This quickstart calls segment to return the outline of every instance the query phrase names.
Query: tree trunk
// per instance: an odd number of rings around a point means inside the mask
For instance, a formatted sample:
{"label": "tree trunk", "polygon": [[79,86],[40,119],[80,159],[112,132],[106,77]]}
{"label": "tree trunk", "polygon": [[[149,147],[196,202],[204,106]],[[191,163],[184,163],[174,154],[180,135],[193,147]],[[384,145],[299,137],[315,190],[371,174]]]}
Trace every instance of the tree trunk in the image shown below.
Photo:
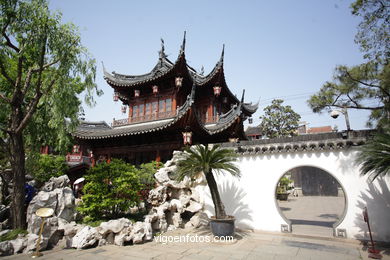
{"label": "tree trunk", "polygon": [[13,174],[13,189],[11,210],[11,214],[12,226],[15,230],[17,228],[26,229],[26,221],[25,198],[25,155],[23,138],[22,131],[18,132],[14,131],[20,123],[22,119],[21,109],[15,109],[12,116],[11,129],[13,129],[9,132],[10,142],[11,166]]}
{"label": "tree trunk", "polygon": [[211,170],[206,174],[206,178],[210,191],[215,210],[215,217],[218,219],[226,218],[226,215],[224,206],[221,199],[215,179]]}

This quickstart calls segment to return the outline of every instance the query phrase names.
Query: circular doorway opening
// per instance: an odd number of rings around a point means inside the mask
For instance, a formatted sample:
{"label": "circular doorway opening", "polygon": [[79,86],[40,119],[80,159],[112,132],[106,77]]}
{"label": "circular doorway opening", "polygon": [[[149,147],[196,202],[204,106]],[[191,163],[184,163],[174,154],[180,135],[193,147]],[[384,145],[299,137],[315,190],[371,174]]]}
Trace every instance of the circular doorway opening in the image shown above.
{"label": "circular doorway opening", "polygon": [[288,171],[280,178],[276,188],[275,194],[278,208],[283,218],[291,224],[291,229],[294,234],[329,237],[333,237],[335,229],[344,218],[346,211],[346,197],[343,189],[339,182],[329,173],[317,167],[305,166],[301,166]]}

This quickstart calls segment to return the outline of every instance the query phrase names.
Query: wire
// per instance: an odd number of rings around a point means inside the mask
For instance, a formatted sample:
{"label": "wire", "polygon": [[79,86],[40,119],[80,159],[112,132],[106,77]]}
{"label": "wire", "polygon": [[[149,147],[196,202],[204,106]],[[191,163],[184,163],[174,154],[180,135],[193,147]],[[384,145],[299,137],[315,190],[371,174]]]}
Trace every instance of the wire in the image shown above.
{"label": "wire", "polygon": [[268,101],[271,101],[275,99],[283,99],[284,101],[287,100],[294,100],[308,97],[317,92],[308,92],[304,93],[290,95],[280,96],[271,98],[261,99],[260,104],[269,103],[271,103]]}

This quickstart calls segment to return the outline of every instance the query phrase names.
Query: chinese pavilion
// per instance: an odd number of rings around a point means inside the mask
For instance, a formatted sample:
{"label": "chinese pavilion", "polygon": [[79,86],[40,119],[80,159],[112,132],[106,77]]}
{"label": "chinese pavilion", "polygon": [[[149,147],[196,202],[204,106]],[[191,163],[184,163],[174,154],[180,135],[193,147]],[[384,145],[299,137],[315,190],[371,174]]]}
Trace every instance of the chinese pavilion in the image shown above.
{"label": "chinese pavilion", "polygon": [[224,47],[220,58],[216,65],[207,76],[197,72],[186,63],[185,52],[185,34],[178,57],[174,63],[170,61],[164,51],[164,41],[159,52],[159,59],[152,71],[143,75],[128,75],[107,72],[103,64],[104,79],[114,90],[114,101],[122,102],[122,113],[127,114],[125,119],[114,120],[110,126],[104,122],[82,122],[73,135],[80,146],[84,154],[89,154],[96,160],[102,159],[119,158],[131,163],[138,164],[152,160],[163,161],[170,159],[173,151],[181,149],[183,145],[199,143],[203,144],[242,140],[246,138],[243,128],[243,121],[249,117],[257,110],[258,104],[244,103],[244,90],[241,99],[232,94],[225,81],[224,72]]}

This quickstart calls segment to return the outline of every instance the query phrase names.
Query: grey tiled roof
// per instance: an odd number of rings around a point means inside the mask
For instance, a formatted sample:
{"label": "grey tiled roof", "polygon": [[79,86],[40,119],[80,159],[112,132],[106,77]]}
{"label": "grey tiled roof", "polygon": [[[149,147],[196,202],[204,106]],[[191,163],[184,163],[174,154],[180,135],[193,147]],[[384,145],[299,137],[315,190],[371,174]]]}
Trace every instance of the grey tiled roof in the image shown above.
{"label": "grey tiled roof", "polygon": [[[175,63],[171,62],[163,52],[164,50],[160,51],[160,55],[159,59],[157,63],[154,67],[151,72],[141,75],[129,75],[121,74],[114,72],[110,73],[106,71],[105,67],[103,66],[104,79],[111,85],[119,87],[131,87],[140,85],[149,82],[156,80],[172,71],[181,61],[185,61],[185,56],[183,48],[180,51],[179,55]],[[204,76],[200,74],[186,63],[185,64],[190,76],[191,76],[192,80],[196,85],[201,86],[205,84],[215,76],[223,67],[224,50],[223,49],[220,59],[212,70],[208,75]]]}
{"label": "grey tiled roof", "polygon": [[106,129],[99,129],[101,130],[93,129],[88,129],[84,126],[79,127],[74,134],[77,137],[83,139],[102,139],[106,138],[124,136],[140,134],[146,132],[157,131],[161,129],[165,128],[170,125],[170,123],[175,119],[171,119],[167,120],[162,120],[150,122],[142,124],[138,124],[130,125],[122,127],[118,127]]}
{"label": "grey tiled roof", "polygon": [[241,141],[238,143],[222,143],[223,147],[232,147],[236,152],[244,154],[261,154],[293,152],[298,152],[322,150],[335,150],[346,149],[353,146],[360,146],[366,142],[374,132],[373,130],[360,130],[358,131],[347,131],[331,133],[324,133],[307,135],[303,135],[291,137],[286,137],[270,139],[263,139],[247,141]]}
{"label": "grey tiled roof", "polygon": [[134,86],[148,82],[157,79],[162,76],[163,76],[169,72],[174,68],[174,64],[170,61],[165,57],[160,58],[158,62],[152,70],[152,71],[146,74],[140,75],[128,75],[120,74],[113,72],[111,74],[103,67],[104,78],[110,85],[114,85],[120,87],[125,87]]}

